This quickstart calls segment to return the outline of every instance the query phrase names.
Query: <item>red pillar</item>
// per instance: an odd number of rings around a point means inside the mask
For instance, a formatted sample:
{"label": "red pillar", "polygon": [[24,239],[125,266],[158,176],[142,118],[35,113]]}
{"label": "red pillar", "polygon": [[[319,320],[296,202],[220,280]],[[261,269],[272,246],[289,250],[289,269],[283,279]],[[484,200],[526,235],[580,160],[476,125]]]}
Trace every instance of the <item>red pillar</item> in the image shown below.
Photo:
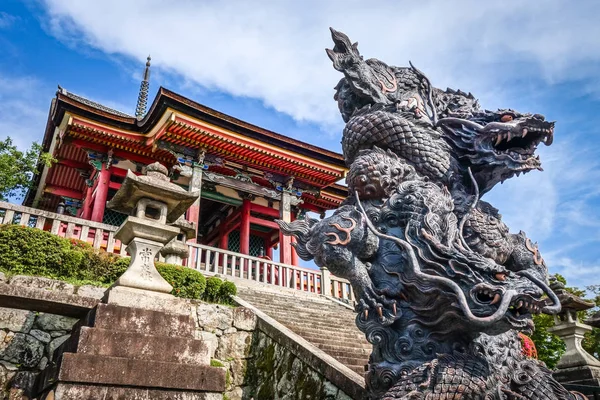
{"label": "red pillar", "polygon": [[85,199],[82,209],[81,218],[88,220],[90,219],[92,212],[92,206],[93,186],[86,186],[86,190]]}
{"label": "red pillar", "polygon": [[270,245],[269,245],[266,250],[266,258],[267,256],[269,260],[273,260],[273,247]]}
{"label": "red pillar", "polygon": [[91,215],[91,220],[97,222],[102,222],[106,204],[111,173],[110,169],[107,169],[105,163],[103,163],[101,171],[99,172],[98,181],[93,209]]}
{"label": "red pillar", "polygon": [[[296,238],[295,237],[291,237],[290,250],[291,254],[291,264],[295,266],[299,266],[299,257],[296,251],[296,250],[291,244],[296,242]],[[291,215],[291,219],[292,221],[296,220],[296,217],[293,212]]]}
{"label": "red pillar", "polygon": [[292,265],[292,259],[291,236],[284,235],[280,232],[279,248],[280,256],[280,262],[285,264]]}
{"label": "red pillar", "polygon": [[250,233],[250,200],[244,198],[241,213],[240,236],[240,253],[248,255],[250,251],[249,247]]}
{"label": "red pillar", "polygon": [[219,248],[224,250],[228,250],[228,233],[226,228],[227,228],[225,221],[226,220],[223,220],[219,228],[219,236],[220,234],[219,243]]}

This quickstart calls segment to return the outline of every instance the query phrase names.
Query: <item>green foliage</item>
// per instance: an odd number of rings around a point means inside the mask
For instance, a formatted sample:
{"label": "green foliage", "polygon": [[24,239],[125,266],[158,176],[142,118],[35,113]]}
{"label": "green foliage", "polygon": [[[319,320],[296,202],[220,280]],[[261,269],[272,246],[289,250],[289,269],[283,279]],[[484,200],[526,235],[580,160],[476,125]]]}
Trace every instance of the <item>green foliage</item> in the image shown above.
{"label": "green foliage", "polygon": [[209,277],[206,281],[206,287],[204,299],[211,302],[217,302],[219,298],[220,289],[223,282],[220,278],[216,277]]}
{"label": "green foliage", "polygon": [[215,367],[227,367],[222,362],[216,359],[211,359],[210,362],[210,366]]}
{"label": "green foliage", "polygon": [[237,295],[237,288],[233,282],[227,281],[223,281],[222,279],[213,276],[206,279],[206,289],[203,298],[205,301],[218,303],[223,304],[232,304],[231,296]]}
{"label": "green foliage", "polygon": [[13,274],[25,274],[38,275],[56,278],[67,277],[78,279],[92,279],[83,268],[85,264],[86,250],[81,249],[73,246],[70,241],[37,229],[28,228],[17,225],[1,225],[0,230],[0,266],[7,272]]}
{"label": "green foliage", "polygon": [[50,166],[56,160],[49,154],[45,153],[41,153],[41,146],[34,142],[29,150],[22,152],[14,145],[11,138],[7,136],[6,140],[0,141],[0,200],[5,201],[10,197],[21,198],[31,186],[32,182],[32,178],[37,169],[38,164]]}
{"label": "green foliage", "polygon": [[179,297],[194,299],[200,299],[204,292],[206,287],[206,279],[200,272],[186,267],[157,262],[156,265],[158,271],[165,280],[173,286],[172,294]]}
{"label": "green foliage", "polygon": [[219,292],[219,302],[222,303],[231,304],[231,296],[235,296],[237,293],[237,288],[233,282],[229,281],[224,281],[220,287]]}
{"label": "green foliage", "polygon": [[[76,284],[90,284],[100,286],[109,286],[126,270],[130,262],[130,258],[122,257],[99,250],[82,241],[62,238],[42,230],[16,225],[0,225],[0,271],[13,275],[17,274],[34,275],[63,280]],[[200,272],[186,267],[156,262],[157,271],[173,286],[172,294],[179,297],[205,300],[230,304],[230,296],[236,294],[237,290],[233,282],[224,282],[216,277],[209,278],[210,285]],[[207,291],[211,291],[205,295],[205,287]]]}
{"label": "green foliage", "polygon": [[548,328],[554,326],[554,320],[553,316],[542,314],[534,315],[533,318],[535,325],[535,332],[530,336],[534,343],[535,343],[538,355],[538,359],[545,362],[550,369],[554,368],[560,358],[565,351],[565,343],[557,336],[549,332],[548,333]]}

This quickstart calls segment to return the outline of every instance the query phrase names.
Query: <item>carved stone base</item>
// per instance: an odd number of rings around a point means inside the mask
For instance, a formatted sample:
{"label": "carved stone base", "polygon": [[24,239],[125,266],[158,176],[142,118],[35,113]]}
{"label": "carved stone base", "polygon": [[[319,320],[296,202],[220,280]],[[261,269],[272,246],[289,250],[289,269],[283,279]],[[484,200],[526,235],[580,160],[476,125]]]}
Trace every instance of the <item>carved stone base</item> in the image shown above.
{"label": "carved stone base", "polygon": [[159,250],[163,247],[163,243],[157,242],[150,240],[138,238],[133,238],[127,247],[127,252],[132,255],[130,265],[121,277],[115,282],[114,287],[121,286],[163,293],[170,293],[173,288],[157,271],[154,264],[154,260]]}

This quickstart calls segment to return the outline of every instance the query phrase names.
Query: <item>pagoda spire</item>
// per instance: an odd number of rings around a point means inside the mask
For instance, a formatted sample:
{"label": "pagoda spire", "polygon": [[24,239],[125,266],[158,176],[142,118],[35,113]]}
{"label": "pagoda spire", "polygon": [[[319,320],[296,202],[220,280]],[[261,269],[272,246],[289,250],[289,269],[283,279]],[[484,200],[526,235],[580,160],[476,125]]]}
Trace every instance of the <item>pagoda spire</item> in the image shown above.
{"label": "pagoda spire", "polygon": [[135,116],[139,121],[145,116],[147,107],[149,86],[150,68],[150,63],[151,59],[150,54],[147,58],[147,60],[143,79],[140,86]]}

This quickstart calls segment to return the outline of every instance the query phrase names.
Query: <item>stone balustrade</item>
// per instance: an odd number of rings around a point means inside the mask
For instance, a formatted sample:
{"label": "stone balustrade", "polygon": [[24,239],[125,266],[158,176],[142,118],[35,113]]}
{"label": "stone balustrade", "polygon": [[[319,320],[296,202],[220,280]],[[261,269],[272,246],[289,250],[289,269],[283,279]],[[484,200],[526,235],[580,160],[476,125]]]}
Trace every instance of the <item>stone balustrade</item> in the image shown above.
{"label": "stone balustrade", "polygon": [[[325,268],[318,270],[284,264],[265,259],[194,243],[188,243],[190,252],[187,265],[208,275],[221,275],[255,282],[261,284],[291,289],[336,298],[349,303],[355,300],[350,284],[347,280],[333,275]],[[45,230],[62,237],[82,240],[97,248],[120,255],[126,255],[125,246],[114,236],[118,227],[69,216],[0,201],[0,224],[18,224]]]}
{"label": "stone balustrade", "polygon": [[348,280],[334,276],[325,268],[318,270],[284,264],[266,259],[242,254],[194,243],[188,243],[189,249],[189,255],[187,261],[187,265],[207,275],[217,275],[250,281],[261,284],[284,288],[333,297],[350,303],[354,301],[354,296]]}

